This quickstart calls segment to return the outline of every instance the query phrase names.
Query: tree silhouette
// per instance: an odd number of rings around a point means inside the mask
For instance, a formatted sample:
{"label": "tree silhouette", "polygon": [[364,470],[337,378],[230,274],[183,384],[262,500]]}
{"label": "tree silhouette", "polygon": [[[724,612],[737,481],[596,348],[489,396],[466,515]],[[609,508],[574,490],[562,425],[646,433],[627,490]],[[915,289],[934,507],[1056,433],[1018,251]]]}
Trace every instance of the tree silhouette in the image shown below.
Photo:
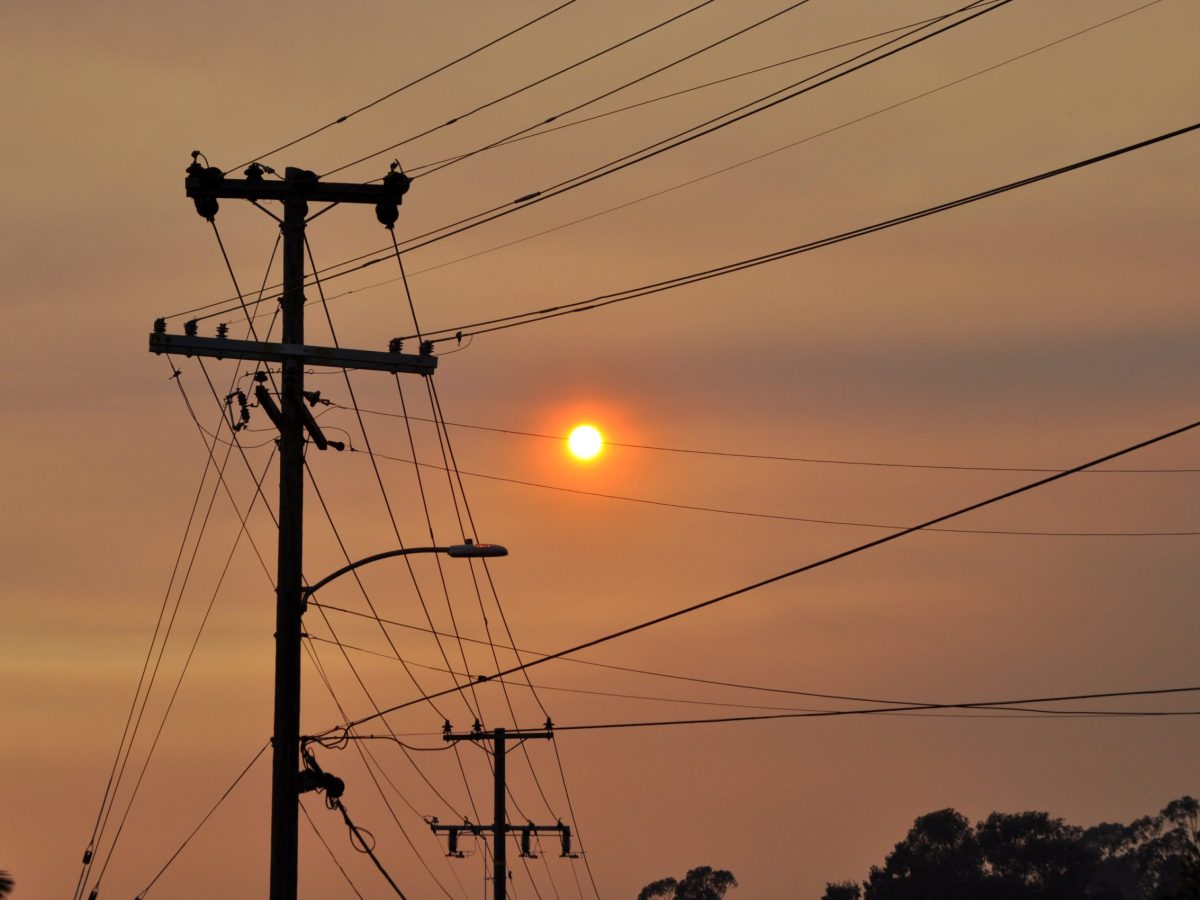
{"label": "tree silhouette", "polygon": [[862,896],[862,890],[861,886],[854,882],[848,881],[836,883],[827,883],[825,892],[820,900],[861,900]]}
{"label": "tree silhouette", "polygon": [[15,882],[10,873],[6,871],[0,870],[0,899],[7,897],[13,892],[15,886]]}
{"label": "tree silhouette", "polygon": [[964,816],[950,808],[919,816],[904,839],[897,844],[881,866],[873,866],[861,889],[855,882],[828,883],[823,900],[1065,900],[1200,900],[1200,803],[1187,795],[1169,803],[1158,815],[1140,818],[1127,825],[1106,823],[1084,829],[1042,812],[994,813],[973,827]]}
{"label": "tree silhouette", "polygon": [[721,900],[729,888],[737,886],[737,882],[732,873],[726,870],[714,870],[710,867],[704,866],[689,870],[682,881],[670,877],[658,880],[644,887],[639,894],[637,900],[654,900],[659,897],[665,900]]}

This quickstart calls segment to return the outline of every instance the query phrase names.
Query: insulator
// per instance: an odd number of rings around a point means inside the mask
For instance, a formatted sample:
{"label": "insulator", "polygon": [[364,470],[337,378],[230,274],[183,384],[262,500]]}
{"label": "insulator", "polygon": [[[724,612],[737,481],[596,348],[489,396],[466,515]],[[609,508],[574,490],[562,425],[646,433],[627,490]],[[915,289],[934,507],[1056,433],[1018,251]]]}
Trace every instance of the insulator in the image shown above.
{"label": "insulator", "polygon": [[228,324],[224,323],[220,323],[217,327],[217,337],[223,339],[228,337],[228,332],[229,328]]}
{"label": "insulator", "polygon": [[159,318],[155,319],[153,327],[154,333],[159,334],[164,334],[166,330],[166,325],[165,318]]}
{"label": "insulator", "polygon": [[197,336],[198,321],[194,319],[184,323],[184,327],[185,335],[190,336]]}
{"label": "insulator", "polygon": [[433,354],[434,344],[433,340],[425,340],[421,342],[419,351],[421,356],[430,356]]}
{"label": "insulator", "polygon": [[402,197],[408,190],[412,180],[401,171],[397,171],[395,162],[391,171],[383,178],[382,183],[387,198],[376,205],[375,209],[378,221],[391,231],[398,218],[398,208],[402,201]]}
{"label": "insulator", "polygon": [[262,181],[263,179],[264,168],[256,162],[250,164],[250,166],[243,172],[247,180],[256,181]]}
{"label": "insulator", "polygon": [[389,340],[388,348],[390,353],[398,353],[402,352],[403,341],[400,337],[396,337]]}
{"label": "insulator", "polygon": [[382,202],[375,205],[375,210],[378,221],[389,230],[393,229],[399,215],[398,204]]}

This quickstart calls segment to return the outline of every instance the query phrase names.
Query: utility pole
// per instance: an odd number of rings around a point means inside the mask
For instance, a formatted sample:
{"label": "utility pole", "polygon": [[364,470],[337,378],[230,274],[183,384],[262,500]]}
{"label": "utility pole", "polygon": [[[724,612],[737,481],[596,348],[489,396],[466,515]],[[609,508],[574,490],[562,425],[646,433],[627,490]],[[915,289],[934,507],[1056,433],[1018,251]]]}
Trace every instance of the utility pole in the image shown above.
{"label": "utility pole", "polygon": [[462,858],[464,854],[458,848],[458,836],[464,832],[477,836],[488,833],[493,835],[493,900],[507,900],[507,834],[520,832],[522,844],[521,856],[532,857],[531,839],[534,834],[554,832],[560,835],[563,857],[576,858],[577,854],[571,853],[571,828],[560,821],[553,825],[508,825],[506,811],[506,742],[534,739],[553,739],[552,724],[548,719],[544,730],[529,730],[497,728],[490,732],[483,731],[478,720],[471,732],[453,733],[448,722],[443,730],[443,739],[448,742],[468,741],[479,742],[493,740],[494,780],[494,798],[493,825],[486,826],[465,822],[461,825],[441,825],[435,817],[429,823],[434,833],[445,832],[448,836],[448,856]]}
{"label": "utility pole", "polygon": [[168,335],[162,319],[156,321],[149,345],[150,352],[278,363],[282,369],[277,407],[265,384],[266,374],[259,372],[256,393],[259,403],[279,429],[279,509],[271,826],[270,900],[295,900],[297,895],[299,795],[301,791],[300,758],[301,619],[304,609],[302,590],[304,445],[308,436],[319,449],[337,445],[326,440],[305,404],[304,370],[309,365],[431,375],[437,366],[429,345],[422,346],[420,355],[401,354],[396,341],[389,352],[307,346],[304,342],[305,233],[309,202],[374,204],[379,222],[391,230],[410,179],[394,169],[378,184],[322,183],[313,172],[288,167],[283,180],[266,181],[263,167],[252,163],[241,180],[228,178],[217,168],[200,165],[195,152],[184,185],[200,216],[213,223],[220,199],[237,198],[256,203],[270,199],[283,203],[282,234],[283,251],[282,340],[278,343],[229,339],[223,325],[215,338],[198,337],[195,319],[185,324],[185,335]]}

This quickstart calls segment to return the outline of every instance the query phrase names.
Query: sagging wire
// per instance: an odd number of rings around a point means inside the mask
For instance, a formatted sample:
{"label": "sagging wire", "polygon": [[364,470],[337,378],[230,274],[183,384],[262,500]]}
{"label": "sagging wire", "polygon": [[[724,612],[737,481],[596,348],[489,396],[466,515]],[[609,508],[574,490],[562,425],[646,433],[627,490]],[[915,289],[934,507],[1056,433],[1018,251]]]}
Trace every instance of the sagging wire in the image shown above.
{"label": "sagging wire", "polygon": [[[380,471],[377,465],[372,465],[373,470],[395,538],[399,547],[403,549],[406,545],[401,536],[397,521]],[[402,557],[420,604],[431,627],[434,628],[432,616],[416,575],[412,561],[407,557]],[[334,346],[339,346],[335,330],[325,297],[321,280],[318,276],[315,281]],[[351,379],[348,371],[342,370],[352,406],[357,410],[358,406]],[[369,450],[372,445],[361,414],[356,415],[364,443]],[[307,237],[305,237],[305,247],[311,267],[316,274],[318,268]],[[473,711],[468,699],[464,696],[463,700],[469,711],[475,718],[479,716],[478,705]],[[448,669],[452,667],[439,639],[438,646],[444,658]],[[447,593],[446,600],[449,609],[450,601]],[[440,558],[437,564],[441,572]],[[446,718],[439,711],[439,716]],[[347,562],[351,561],[347,555]]]}
{"label": "sagging wire", "polygon": [[312,831],[324,848],[328,855],[356,896],[362,900],[363,894],[359,891],[347,872],[338,860],[328,843],[317,827],[302,800],[301,799],[299,806]]}
{"label": "sagging wire", "polygon": [[[395,238],[394,228],[389,225],[388,230],[392,237],[394,251],[415,331],[420,338],[419,318],[415,308],[415,302],[407,278],[401,252]],[[466,534],[453,482],[449,477],[447,453],[448,436],[442,427],[439,431],[439,445],[446,468],[450,496],[452,500],[460,533]],[[432,543],[437,544],[427,497],[419,465],[414,465],[414,471],[417,481],[430,537]],[[407,415],[407,406],[402,385],[398,375],[393,375],[402,409],[405,415],[405,424],[414,462],[417,462],[417,447]],[[490,628],[473,564],[470,572],[486,633],[491,642]],[[523,752],[533,779],[541,796],[549,811],[554,815],[528,752],[522,742]],[[472,685],[472,695],[475,699],[477,709],[482,710],[471,675],[463,642],[460,637],[458,643],[461,657],[468,682]],[[460,633],[449,598],[449,594],[439,558],[438,571],[442,578],[443,589],[446,593],[447,606],[450,612],[452,629],[456,635]],[[429,376],[425,378],[431,410],[436,419],[440,417],[440,413],[433,390],[433,378]],[[516,720],[516,713],[505,685],[501,685],[509,712],[515,726]],[[521,859],[535,893],[540,900],[541,894],[526,861]],[[525,815],[507,783],[504,788],[514,806],[524,818]],[[423,354],[429,352],[429,345],[422,339],[420,343],[420,350]],[[558,896],[557,886],[547,868],[553,891]],[[461,769],[462,765],[456,742],[453,746]],[[498,664],[494,645],[490,645],[493,659]],[[474,524],[471,521],[471,533],[475,535]],[[480,716],[476,715],[476,721],[480,721]],[[312,268],[316,268],[314,260]]]}
{"label": "sagging wire", "polygon": [[268,739],[239,774],[184,840],[177,850],[171,855],[151,881],[140,891],[135,900],[143,900],[169,867],[182,852],[190,842],[253,767],[272,743]]}
{"label": "sagging wire", "polygon": [[[357,741],[354,746],[377,793],[402,836],[429,876],[447,898],[453,900],[453,896],[436,876],[408,833],[388,798],[375,772],[376,768],[393,792],[415,816],[424,817],[395,784],[367,746]],[[309,635],[305,637],[304,647],[340,714],[343,706],[335,691]],[[404,756],[417,773],[440,799],[444,800],[412,758],[406,752]],[[458,884],[460,891],[465,890],[453,866],[447,866],[451,875]],[[352,672],[357,676],[357,671],[343,650],[343,655]],[[344,748],[349,742],[343,741],[338,749]],[[366,690],[359,678],[360,684]],[[454,808],[447,803],[447,807]]]}
{"label": "sagging wire", "polygon": [[[205,479],[211,466],[217,475],[192,548],[191,556],[182,576],[173,606],[158,646],[158,651],[146,685],[120,765],[113,781],[112,802],[103,810],[99,826],[92,843],[84,855],[84,869],[77,887],[76,896],[80,896],[95,863],[95,855],[107,829],[109,820],[115,807],[116,794],[124,777],[149,699],[165,654],[165,650],[170,637],[199,552],[199,547],[214,508],[220,485],[224,484],[224,471],[233,448],[228,449],[223,460],[219,464],[213,454],[215,442],[210,446],[202,436],[208,456],[205,471]],[[129,797],[112,841],[107,850],[91,893],[97,894],[124,827],[153,752],[166,720],[165,712],[160,726],[143,763],[141,772]],[[172,378],[190,408],[178,371],[168,363],[174,374]],[[150,651],[153,656],[153,643]]]}
{"label": "sagging wire", "polygon": [[346,786],[342,780],[323,771],[308,747],[302,747],[302,757],[306,768],[301,774],[301,792],[311,790],[324,794],[327,807],[340,813],[349,831],[351,845],[358,851],[367,855],[397,895],[403,900],[407,900],[403,892],[375,854],[375,837],[370,831],[355,824],[350,817],[347,809],[341,799]]}

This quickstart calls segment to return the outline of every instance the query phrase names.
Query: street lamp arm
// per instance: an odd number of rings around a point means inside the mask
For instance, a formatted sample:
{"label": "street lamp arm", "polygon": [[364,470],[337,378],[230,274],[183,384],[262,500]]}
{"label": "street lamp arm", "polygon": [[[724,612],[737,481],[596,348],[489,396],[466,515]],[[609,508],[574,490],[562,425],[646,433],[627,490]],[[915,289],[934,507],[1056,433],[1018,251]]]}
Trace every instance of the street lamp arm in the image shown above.
{"label": "street lamp arm", "polygon": [[442,547],[420,547],[396,549],[375,554],[355,561],[329,574],[314,584],[303,589],[303,593],[306,597],[311,595],[328,583],[358,568],[374,562],[389,558],[419,553],[445,553],[450,548]]}
{"label": "street lamp arm", "polygon": [[435,547],[399,548],[365,557],[349,564],[331,573],[312,585],[302,589],[302,600],[306,603],[309,597],[326,584],[356,569],[374,562],[389,558],[421,553],[442,553],[454,558],[474,558],[506,556],[508,552],[506,548],[497,544],[477,544],[468,538],[463,544]]}

